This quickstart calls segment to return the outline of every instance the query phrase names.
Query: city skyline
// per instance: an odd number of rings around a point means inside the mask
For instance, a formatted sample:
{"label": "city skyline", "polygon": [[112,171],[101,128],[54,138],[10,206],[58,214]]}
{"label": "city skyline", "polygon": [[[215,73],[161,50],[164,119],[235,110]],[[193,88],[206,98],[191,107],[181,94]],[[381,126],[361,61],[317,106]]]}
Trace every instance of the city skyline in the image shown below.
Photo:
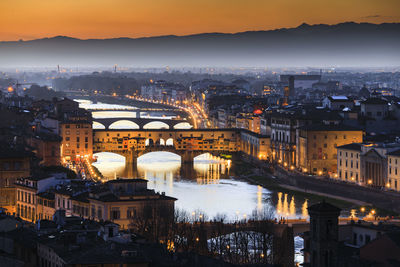
{"label": "city skyline", "polygon": [[233,33],[247,31],[269,30],[296,27],[303,23],[312,24],[333,24],[351,21],[359,23],[363,22],[374,23],[391,23],[400,21],[400,17],[398,13],[399,3],[395,0],[386,0],[384,4],[377,0],[362,1],[358,0],[347,1],[341,0],[328,3],[312,0],[302,2],[289,0],[281,1],[260,1],[256,0],[246,1],[239,0],[233,1],[196,1],[184,2],[180,0],[156,1],[149,3],[140,3],[136,1],[127,1],[123,0],[113,1],[100,0],[72,1],[67,2],[42,0],[33,3],[25,0],[13,1],[5,0],[0,3],[0,7],[3,11],[0,22],[4,26],[0,31],[0,41],[29,40],[62,35],[81,39],[129,37],[133,38],[170,35],[187,35],[214,32]]}

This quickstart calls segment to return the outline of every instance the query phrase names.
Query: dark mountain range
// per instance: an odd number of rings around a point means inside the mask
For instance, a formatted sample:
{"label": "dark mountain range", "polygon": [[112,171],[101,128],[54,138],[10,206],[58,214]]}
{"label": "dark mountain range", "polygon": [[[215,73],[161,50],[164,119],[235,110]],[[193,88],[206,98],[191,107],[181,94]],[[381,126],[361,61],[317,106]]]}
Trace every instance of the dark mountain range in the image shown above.
{"label": "dark mountain range", "polygon": [[182,36],[165,36],[142,38],[89,39],[84,40],[61,36],[27,41],[0,42],[0,67],[43,66],[54,66],[58,64],[65,66],[109,66],[114,65],[138,67],[183,66],[319,66],[400,66],[400,23],[387,23],[383,24],[357,23],[350,22],[333,25],[313,25],[303,24],[296,28],[285,28],[268,31],[251,31],[232,34],[218,33],[210,33]]}

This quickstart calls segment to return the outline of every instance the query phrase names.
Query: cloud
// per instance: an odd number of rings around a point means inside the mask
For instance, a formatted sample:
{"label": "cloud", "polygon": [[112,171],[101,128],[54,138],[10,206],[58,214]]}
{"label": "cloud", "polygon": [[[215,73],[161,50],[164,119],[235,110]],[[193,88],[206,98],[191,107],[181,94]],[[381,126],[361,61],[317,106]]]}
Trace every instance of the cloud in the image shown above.
{"label": "cloud", "polygon": [[369,19],[373,18],[371,19],[380,18],[382,19],[387,18],[396,18],[400,17],[400,16],[385,16],[377,14],[373,15],[371,15],[360,17],[363,19]]}
{"label": "cloud", "polygon": [[372,15],[361,17],[362,18],[382,18],[386,16],[382,16],[377,14],[378,15]]}

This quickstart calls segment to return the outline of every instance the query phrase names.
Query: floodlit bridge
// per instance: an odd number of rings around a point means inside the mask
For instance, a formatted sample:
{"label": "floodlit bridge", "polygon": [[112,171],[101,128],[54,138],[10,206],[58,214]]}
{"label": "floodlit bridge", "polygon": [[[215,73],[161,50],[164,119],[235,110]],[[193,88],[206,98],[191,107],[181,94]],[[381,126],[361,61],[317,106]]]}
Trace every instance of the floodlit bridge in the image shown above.
{"label": "floodlit bridge", "polygon": [[162,125],[162,128],[170,129],[178,127],[184,125],[186,126],[190,124],[188,120],[168,119],[148,118],[144,118],[120,117],[118,118],[99,118],[93,119],[93,125],[94,129],[107,129],[105,130],[111,129],[119,123],[123,123],[127,125],[125,127],[132,129],[144,129],[153,125],[157,123]]}
{"label": "floodlit bridge", "polygon": [[174,153],[180,156],[182,165],[193,167],[194,158],[199,155],[206,153],[210,153],[215,155],[224,154],[232,154],[238,152],[243,152],[254,157],[267,160],[269,156],[269,137],[250,132],[242,129],[117,129],[93,129],[93,153],[106,152],[110,152],[122,155],[126,158],[126,162],[136,167],[137,165],[137,158],[147,153],[158,151],[165,151]]}

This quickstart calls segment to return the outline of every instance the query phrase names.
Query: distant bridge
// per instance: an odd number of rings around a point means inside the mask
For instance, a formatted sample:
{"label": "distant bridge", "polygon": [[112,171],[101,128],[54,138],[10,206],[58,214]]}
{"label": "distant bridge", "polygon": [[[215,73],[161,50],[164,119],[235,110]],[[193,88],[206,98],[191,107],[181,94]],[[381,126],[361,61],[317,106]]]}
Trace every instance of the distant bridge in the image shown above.
{"label": "distant bridge", "polygon": [[177,111],[181,111],[180,109],[176,108],[134,108],[127,107],[125,108],[100,108],[86,109],[86,110],[91,112],[102,111],[126,111],[139,112],[158,111],[172,111],[176,112]]}
{"label": "distant bridge", "polygon": [[118,118],[97,118],[92,120],[95,124],[97,123],[104,127],[107,130],[115,123],[123,121],[128,122],[132,128],[133,129],[144,129],[145,126],[155,122],[160,122],[164,124],[166,129],[172,129],[177,125],[181,123],[191,123],[187,120],[169,119],[147,118],[139,118],[125,117],[122,117]]}

